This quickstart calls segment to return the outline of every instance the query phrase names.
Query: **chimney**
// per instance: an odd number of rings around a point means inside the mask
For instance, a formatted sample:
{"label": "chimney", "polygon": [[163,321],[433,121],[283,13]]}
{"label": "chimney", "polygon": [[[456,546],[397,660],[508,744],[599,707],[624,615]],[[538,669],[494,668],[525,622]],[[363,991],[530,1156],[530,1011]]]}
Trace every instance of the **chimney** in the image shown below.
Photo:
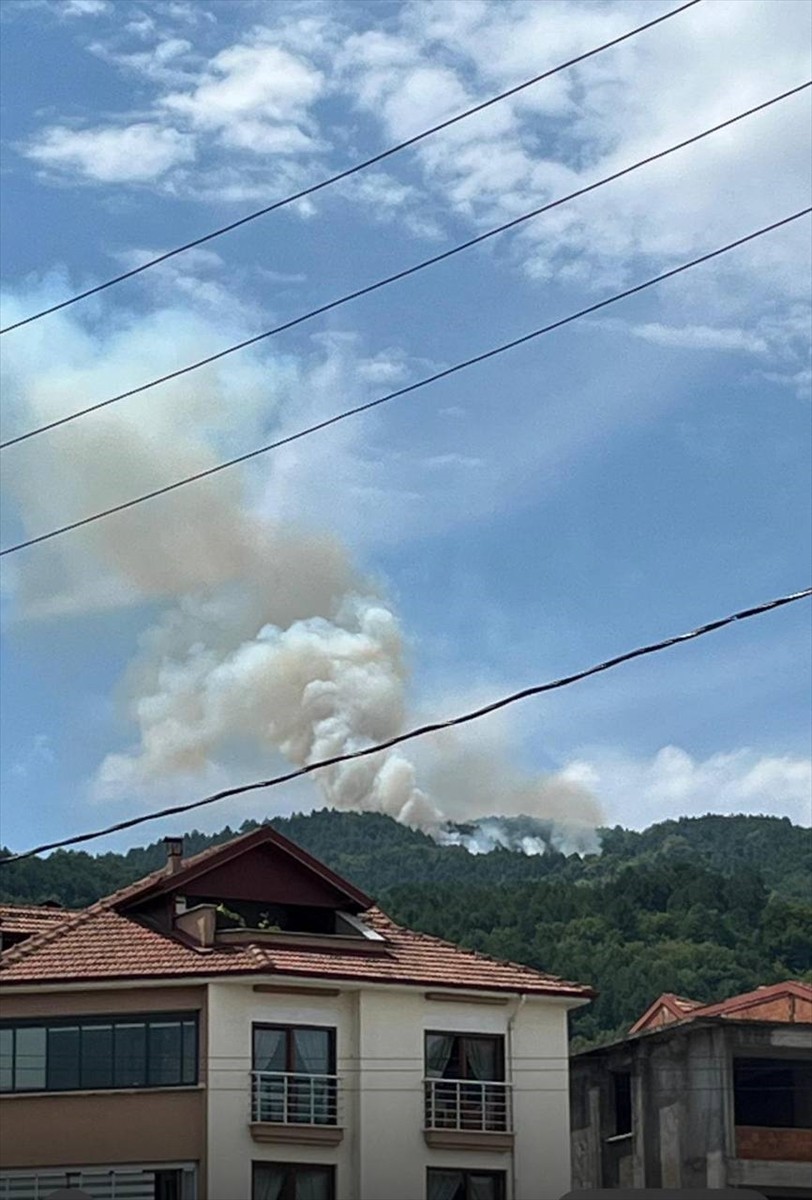
{"label": "chimney", "polygon": [[166,837],[162,840],[166,848],[168,872],[172,875],[179,870],[182,864],[183,850],[183,839],[178,837]]}

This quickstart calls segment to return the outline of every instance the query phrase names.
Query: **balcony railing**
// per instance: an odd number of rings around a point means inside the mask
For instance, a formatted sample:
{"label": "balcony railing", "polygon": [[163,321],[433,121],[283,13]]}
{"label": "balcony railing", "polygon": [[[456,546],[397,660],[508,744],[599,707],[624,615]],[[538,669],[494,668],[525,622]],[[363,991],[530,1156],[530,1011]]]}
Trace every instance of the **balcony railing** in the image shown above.
{"label": "balcony railing", "polygon": [[425,1094],[425,1126],[427,1130],[444,1131],[512,1133],[512,1100],[511,1085],[506,1082],[464,1080],[432,1078],[424,1080]]}
{"label": "balcony railing", "polygon": [[336,1126],[338,1119],[338,1077],[334,1075],[314,1075],[260,1071],[252,1071],[252,1121],[286,1125]]}

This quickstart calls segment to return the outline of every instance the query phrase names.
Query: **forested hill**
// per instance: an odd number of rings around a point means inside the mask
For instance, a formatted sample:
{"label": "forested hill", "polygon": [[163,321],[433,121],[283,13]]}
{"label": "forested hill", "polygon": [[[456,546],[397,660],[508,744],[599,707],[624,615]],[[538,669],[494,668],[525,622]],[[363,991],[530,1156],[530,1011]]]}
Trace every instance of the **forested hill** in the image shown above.
{"label": "forested hill", "polygon": [[[641,833],[615,828],[602,831],[603,853],[581,857],[550,852],[532,857],[504,849],[477,856],[458,846],[444,846],[381,815],[325,811],[272,820],[275,827],[374,896],[398,920],[500,957],[511,958],[566,977],[590,982],[600,990],[600,998],[574,1020],[578,1045],[621,1032],[661,992],[668,989],[706,1002],[788,977],[812,977],[812,839],[809,831],[780,818],[746,816],[687,818],[657,824]],[[123,855],[64,852],[0,867],[0,901],[35,902],[54,900],[69,906],[85,905],[163,864],[165,847],[158,842]],[[193,832],[184,838],[187,855],[255,826],[248,822],[239,830],[225,829],[213,836]]]}

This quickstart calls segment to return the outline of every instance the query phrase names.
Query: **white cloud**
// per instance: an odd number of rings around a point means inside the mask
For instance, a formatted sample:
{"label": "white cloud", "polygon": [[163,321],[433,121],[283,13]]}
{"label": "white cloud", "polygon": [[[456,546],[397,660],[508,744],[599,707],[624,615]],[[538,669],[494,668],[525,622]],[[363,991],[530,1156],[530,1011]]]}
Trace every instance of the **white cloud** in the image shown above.
{"label": "white cloud", "polygon": [[67,17],[99,16],[111,10],[111,5],[108,0],[59,0],[57,10],[60,16]]}
{"label": "white cloud", "polygon": [[747,748],[715,754],[701,761],[677,746],[665,746],[650,759],[637,759],[608,751],[595,753],[568,764],[561,773],[562,777],[590,789],[603,805],[610,823],[641,829],[653,823],[679,815],[696,816],[708,813],[731,814],[737,813],[788,816],[798,824],[812,824],[812,758],[761,755]]}
{"label": "white cloud", "polygon": [[269,40],[259,38],[252,43],[239,43],[222,50],[212,58],[191,90],[169,93],[160,103],[169,113],[187,119],[193,127],[216,132],[228,146],[258,154],[293,154],[317,148],[314,125],[309,113],[310,106],[323,94],[325,83],[322,74],[308,61]]}
{"label": "white cloud", "polygon": [[704,325],[671,326],[660,323],[649,323],[641,325],[631,325],[629,331],[633,335],[651,343],[669,347],[709,350],[730,351],[742,351],[755,354],[764,354],[768,348],[768,342],[756,333],[741,329],[731,328],[716,328]]}
{"label": "white cloud", "polygon": [[152,181],[166,174],[172,167],[191,161],[195,155],[194,143],[191,138],[172,128],[165,128],[153,123],[143,122],[127,126],[77,130],[61,126],[53,126],[45,130],[25,151],[27,156],[46,168],[69,172],[103,183],[127,183]]}

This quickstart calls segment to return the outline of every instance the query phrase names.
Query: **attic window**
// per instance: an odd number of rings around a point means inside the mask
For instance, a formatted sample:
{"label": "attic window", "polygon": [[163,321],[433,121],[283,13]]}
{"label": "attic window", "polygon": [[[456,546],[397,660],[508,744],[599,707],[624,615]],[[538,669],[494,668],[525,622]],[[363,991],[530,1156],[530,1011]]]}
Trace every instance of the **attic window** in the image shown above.
{"label": "attic window", "polygon": [[218,932],[246,930],[246,932],[303,934],[321,936],[335,936],[379,941],[383,939],[355,916],[335,909],[317,906],[287,905],[256,901],[233,900],[212,898],[196,901],[201,904],[210,904],[215,908]]}

